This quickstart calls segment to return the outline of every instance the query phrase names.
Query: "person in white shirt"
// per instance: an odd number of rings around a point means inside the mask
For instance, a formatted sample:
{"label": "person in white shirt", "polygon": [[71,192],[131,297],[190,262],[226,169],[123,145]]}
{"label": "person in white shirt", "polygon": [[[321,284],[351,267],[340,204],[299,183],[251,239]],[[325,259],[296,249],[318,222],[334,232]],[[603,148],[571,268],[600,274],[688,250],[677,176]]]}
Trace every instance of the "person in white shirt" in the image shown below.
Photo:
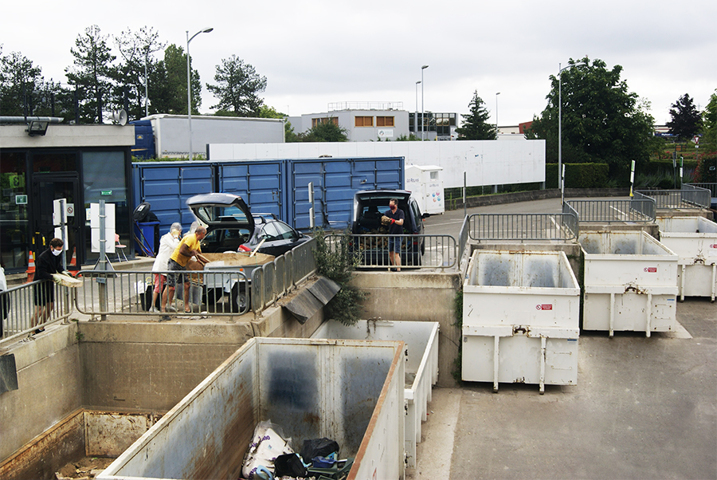
{"label": "person in white shirt", "polygon": [[166,273],[168,270],[168,262],[172,254],[179,244],[182,231],[182,225],[176,222],[171,225],[169,233],[161,236],[159,250],[152,269],[154,273],[154,288],[152,296],[152,303],[149,312],[160,312],[156,305],[157,298],[161,294],[167,278]]}

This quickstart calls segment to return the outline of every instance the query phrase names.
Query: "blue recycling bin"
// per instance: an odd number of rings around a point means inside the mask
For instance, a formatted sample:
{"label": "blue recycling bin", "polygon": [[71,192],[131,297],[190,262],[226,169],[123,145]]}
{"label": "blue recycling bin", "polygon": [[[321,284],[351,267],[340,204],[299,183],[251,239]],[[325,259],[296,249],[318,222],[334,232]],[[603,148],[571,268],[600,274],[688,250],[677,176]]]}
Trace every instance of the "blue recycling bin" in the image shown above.
{"label": "blue recycling bin", "polygon": [[151,222],[135,222],[134,230],[135,236],[135,249],[136,253],[149,256],[150,252],[152,257],[155,257],[158,250],[160,237],[159,232],[160,221],[155,221]]}

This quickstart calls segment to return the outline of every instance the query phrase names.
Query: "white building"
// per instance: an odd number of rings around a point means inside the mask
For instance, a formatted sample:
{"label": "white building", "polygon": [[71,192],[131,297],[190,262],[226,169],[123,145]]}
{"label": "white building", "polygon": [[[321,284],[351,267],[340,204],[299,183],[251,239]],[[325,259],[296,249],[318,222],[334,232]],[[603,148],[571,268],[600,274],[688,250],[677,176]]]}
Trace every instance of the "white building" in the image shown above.
{"label": "white building", "polygon": [[[289,118],[295,133],[303,133],[323,122],[332,122],[345,130],[349,141],[355,142],[378,141],[394,141],[401,137],[408,137],[413,134],[420,138],[423,133],[425,140],[454,140],[458,137],[455,132],[457,113],[443,113],[425,112],[423,116],[404,110],[402,102],[342,102],[330,104],[327,112],[306,114]],[[421,118],[425,119],[424,129],[421,131]]]}

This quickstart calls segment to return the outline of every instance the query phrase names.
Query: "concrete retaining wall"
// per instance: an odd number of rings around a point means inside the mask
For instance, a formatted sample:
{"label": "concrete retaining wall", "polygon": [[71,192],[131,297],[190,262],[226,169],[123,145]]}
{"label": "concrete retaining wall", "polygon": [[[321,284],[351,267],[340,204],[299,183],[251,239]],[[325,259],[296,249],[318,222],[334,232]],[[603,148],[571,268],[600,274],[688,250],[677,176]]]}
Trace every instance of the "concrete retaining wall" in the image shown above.
{"label": "concrete retaining wall", "polygon": [[363,317],[368,319],[379,317],[384,320],[426,321],[439,322],[440,326],[439,347],[439,375],[438,386],[451,387],[457,385],[451,373],[458,368],[455,364],[457,358],[461,334],[460,329],[456,326],[455,307],[456,294],[461,288],[461,278],[459,273],[415,273],[405,272],[390,274],[383,272],[354,272],[351,284],[369,294],[363,305]]}
{"label": "concrete retaining wall", "polygon": [[76,336],[77,326],[74,322],[70,324],[47,328],[47,333],[38,336],[33,340],[18,343],[0,353],[10,353],[15,355],[18,381],[18,389],[6,392],[0,395],[0,462],[21,447],[81,406],[83,393],[82,372],[80,368],[80,350]]}
{"label": "concrete retaining wall", "polygon": [[5,348],[0,354],[11,353],[15,355],[18,374],[18,389],[0,395],[0,463],[29,442],[51,429],[71,413],[82,407],[97,410],[135,411],[164,414],[252,336],[309,337],[324,319],[321,311],[302,325],[279,306],[267,309],[261,317],[243,322],[215,318],[162,323],[112,317],[110,321],[96,322],[84,321],[53,325],[32,340],[16,343]]}

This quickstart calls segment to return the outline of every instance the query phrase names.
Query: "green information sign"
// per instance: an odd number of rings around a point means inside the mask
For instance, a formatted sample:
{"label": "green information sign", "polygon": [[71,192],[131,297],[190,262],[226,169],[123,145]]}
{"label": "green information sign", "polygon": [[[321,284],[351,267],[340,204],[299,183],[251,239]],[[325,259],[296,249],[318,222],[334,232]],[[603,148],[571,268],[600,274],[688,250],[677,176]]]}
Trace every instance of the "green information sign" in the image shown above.
{"label": "green information sign", "polygon": [[102,196],[107,196],[112,195],[112,190],[102,190],[101,193]]}

